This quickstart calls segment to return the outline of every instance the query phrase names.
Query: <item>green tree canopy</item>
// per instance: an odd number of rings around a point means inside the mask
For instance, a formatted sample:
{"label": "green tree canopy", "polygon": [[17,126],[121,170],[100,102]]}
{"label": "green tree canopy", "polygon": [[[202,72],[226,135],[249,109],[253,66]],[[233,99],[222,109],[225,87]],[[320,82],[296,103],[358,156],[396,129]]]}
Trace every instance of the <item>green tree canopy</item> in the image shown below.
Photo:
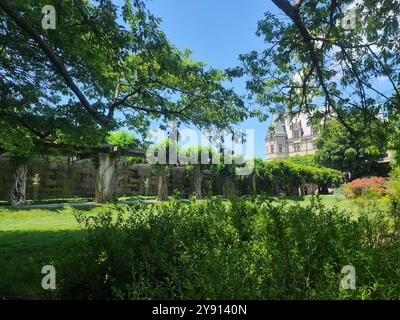
{"label": "green tree canopy", "polygon": [[[246,75],[250,77],[247,86],[252,97],[260,104],[267,107],[268,111],[285,108],[292,113],[304,112],[324,117],[329,115],[337,118],[353,136],[361,136],[370,135],[371,139],[378,136],[375,132],[360,126],[354,128],[352,118],[348,116],[349,111],[357,111],[363,115],[356,120],[366,125],[384,125],[383,119],[376,114],[384,112],[393,99],[399,107],[400,96],[399,92],[400,76],[398,66],[400,62],[400,43],[398,39],[399,31],[400,3],[395,0],[385,0],[377,2],[372,0],[357,1],[347,0],[318,1],[314,0],[298,0],[291,2],[284,0],[271,1],[281,10],[280,14],[266,12],[263,19],[259,21],[256,34],[265,41],[265,49],[259,52],[255,51],[239,56],[243,65],[230,71],[231,76],[241,76]],[[354,13],[350,26],[343,26],[346,16],[346,9]],[[386,85],[376,86],[378,81]]]}
{"label": "green tree canopy", "polygon": [[306,183],[312,183],[318,185],[321,192],[326,193],[329,186],[338,186],[342,181],[342,177],[340,171],[324,167],[316,167],[294,162],[289,159],[284,159],[280,160],[275,160],[264,162],[264,168],[261,169],[260,172],[266,181],[269,189],[276,191],[282,191],[287,194],[290,194],[291,190],[296,189]]}
{"label": "green tree canopy", "polygon": [[110,132],[106,138],[106,142],[112,145],[124,147],[138,147],[139,143],[138,139],[135,135],[131,133],[126,130],[118,130],[120,131]]}
{"label": "green tree canopy", "polygon": [[315,155],[313,154],[309,154],[305,155],[299,155],[293,156],[287,159],[289,161],[300,165],[313,166],[318,167],[318,163],[316,162]]}
{"label": "green tree canopy", "polygon": [[357,139],[348,132],[345,127],[335,120],[332,120],[327,123],[320,136],[316,141],[316,145],[318,149],[315,156],[316,161],[321,165],[343,171],[347,171],[351,173],[352,178],[362,177],[361,176],[373,174],[373,169],[377,166],[379,161],[382,160],[384,153],[384,143],[380,146],[374,143],[366,137]]}
{"label": "green tree canopy", "polygon": [[181,52],[168,41],[159,27],[160,20],[151,14],[141,0],[123,0],[121,6],[117,6],[110,0],[95,1],[83,0],[56,0],[52,2],[56,10],[57,22],[55,30],[45,30],[41,27],[42,7],[49,3],[44,0],[0,0],[0,7],[0,112],[0,119],[12,125],[22,133],[27,130],[35,137],[35,143],[50,143],[76,145],[98,144],[106,138],[107,132],[123,126],[145,135],[152,119],[165,121],[173,119],[200,127],[213,127],[221,128],[244,119],[248,113],[241,98],[222,84],[227,77],[223,71],[211,68],[200,62],[193,61],[189,50]]}

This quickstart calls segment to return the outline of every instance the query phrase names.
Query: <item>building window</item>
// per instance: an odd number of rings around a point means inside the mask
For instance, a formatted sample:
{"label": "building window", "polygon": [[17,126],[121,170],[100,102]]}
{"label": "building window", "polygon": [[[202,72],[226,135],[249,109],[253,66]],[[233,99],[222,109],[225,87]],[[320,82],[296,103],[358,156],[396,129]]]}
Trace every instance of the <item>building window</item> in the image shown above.
{"label": "building window", "polygon": [[295,151],[296,152],[300,152],[301,151],[301,147],[300,144],[296,144],[294,145]]}
{"label": "building window", "polygon": [[282,153],[283,151],[282,143],[281,145],[280,143],[278,147],[279,153]]}
{"label": "building window", "polygon": [[299,138],[300,137],[299,130],[295,130],[294,133],[294,138]]}
{"label": "building window", "polygon": [[275,153],[274,152],[274,147],[275,146],[271,145],[271,154]]}

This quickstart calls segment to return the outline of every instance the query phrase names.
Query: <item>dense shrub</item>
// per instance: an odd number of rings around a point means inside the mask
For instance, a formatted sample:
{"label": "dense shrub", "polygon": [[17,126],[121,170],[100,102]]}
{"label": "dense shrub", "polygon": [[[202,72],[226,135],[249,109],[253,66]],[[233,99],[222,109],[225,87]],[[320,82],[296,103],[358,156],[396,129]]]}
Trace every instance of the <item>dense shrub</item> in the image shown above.
{"label": "dense shrub", "polygon": [[356,198],[365,195],[368,197],[382,196],[388,193],[388,183],[386,179],[382,177],[371,177],[367,178],[356,179],[349,183],[344,185],[344,193],[346,197],[351,198]]}
{"label": "dense shrub", "polygon": [[[316,198],[307,207],[291,206],[257,197],[249,200],[235,199],[228,201],[206,201],[199,203],[138,204],[131,206],[116,206],[97,216],[88,217],[82,212],[78,214],[78,220],[84,228],[85,239],[81,246],[73,249],[70,254],[64,253],[64,263],[57,267],[61,281],[60,298],[194,299],[267,299],[282,298],[286,299],[347,298],[398,298],[400,290],[400,266],[399,233],[393,229],[391,222],[380,212],[363,214],[355,221],[347,213],[325,208]],[[356,268],[357,290],[346,291],[340,288],[341,270],[344,265],[352,265]]]}
{"label": "dense shrub", "polygon": [[390,185],[389,183],[390,189],[390,195],[398,201],[400,200],[400,167],[397,167],[393,169],[390,175]]}

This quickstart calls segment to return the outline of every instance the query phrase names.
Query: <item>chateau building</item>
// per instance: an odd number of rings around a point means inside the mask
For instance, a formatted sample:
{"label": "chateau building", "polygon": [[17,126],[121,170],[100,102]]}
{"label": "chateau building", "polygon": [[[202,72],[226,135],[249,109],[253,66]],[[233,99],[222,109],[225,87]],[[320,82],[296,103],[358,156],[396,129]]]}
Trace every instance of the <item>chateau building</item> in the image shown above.
{"label": "chateau building", "polygon": [[315,140],[319,135],[318,131],[313,127],[306,114],[301,114],[291,117],[285,113],[282,112],[275,115],[272,124],[269,128],[266,137],[266,160],[279,159],[299,155],[314,154],[316,150]]}

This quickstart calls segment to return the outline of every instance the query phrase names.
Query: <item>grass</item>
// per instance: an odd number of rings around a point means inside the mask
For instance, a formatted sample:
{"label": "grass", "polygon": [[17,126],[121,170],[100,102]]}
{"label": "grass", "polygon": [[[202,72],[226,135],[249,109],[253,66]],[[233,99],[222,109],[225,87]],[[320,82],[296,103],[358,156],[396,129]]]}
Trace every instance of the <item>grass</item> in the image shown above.
{"label": "grass", "polygon": [[[31,200],[27,200],[26,203],[28,205],[45,204],[74,203],[94,202],[94,198],[84,197],[73,197],[71,198],[59,198],[45,199]],[[145,200],[150,200],[155,199],[155,196],[148,196],[137,195],[133,196],[122,196],[118,198],[118,201],[124,201]],[[8,201],[0,200],[0,206],[11,206],[10,201]]]}
{"label": "grass", "polygon": [[[356,204],[354,200],[338,196],[331,196],[321,195],[320,197],[322,200],[323,204],[329,208],[337,207],[338,209],[343,210],[349,211],[355,213],[357,213],[359,209],[358,205]],[[282,197],[279,199],[284,199],[289,205],[298,204],[304,206],[310,203],[312,196],[303,196],[305,197],[297,196],[293,196],[289,197]]]}
{"label": "grass", "polygon": [[[60,254],[72,246],[72,242],[79,241],[81,234],[79,227],[75,219],[72,207],[63,207],[56,209],[0,209],[0,262],[0,297],[12,297],[16,298],[37,297],[48,297],[48,293],[41,288],[41,280],[43,276],[40,271],[44,265],[50,264],[54,264]],[[102,208],[94,207],[89,209],[87,213],[95,213]]]}
{"label": "grass", "polygon": [[74,241],[79,241],[81,235],[80,231],[75,230],[43,231],[29,231],[8,231],[0,232],[0,259],[2,262],[0,266],[0,298],[7,298],[51,298],[51,294],[41,288],[41,280],[44,275],[40,274],[44,265],[56,265],[61,252],[65,252],[72,246]]}
{"label": "grass", "polygon": [[133,196],[123,196],[118,198],[118,201],[128,201],[145,200],[154,200],[155,198],[155,196],[150,196],[137,195]]}
{"label": "grass", "polygon": [[[41,269],[44,265],[51,264],[57,268],[57,260],[66,252],[72,248],[75,241],[80,241],[82,234],[74,216],[74,208],[67,206],[58,208],[38,209],[15,209],[9,208],[0,210],[0,298],[9,297],[23,298],[30,297],[40,298],[51,297],[48,293],[41,288],[41,280],[44,275],[41,274]],[[337,207],[357,214],[358,208],[354,201],[334,196],[321,196],[322,202],[328,207]],[[303,197],[284,197],[288,204],[306,205],[311,200],[310,196]],[[95,215],[102,211],[105,206],[93,206],[89,207],[80,207],[79,210],[83,210],[91,215]]]}
{"label": "grass", "polygon": [[[64,203],[78,203],[89,202],[93,201],[93,198],[75,197],[71,197],[73,198],[53,198],[47,199],[27,200],[26,203],[28,205],[39,204],[43,204]],[[5,206],[9,206],[11,205],[10,201],[6,201],[2,200],[1,202],[0,200],[0,205]]]}

